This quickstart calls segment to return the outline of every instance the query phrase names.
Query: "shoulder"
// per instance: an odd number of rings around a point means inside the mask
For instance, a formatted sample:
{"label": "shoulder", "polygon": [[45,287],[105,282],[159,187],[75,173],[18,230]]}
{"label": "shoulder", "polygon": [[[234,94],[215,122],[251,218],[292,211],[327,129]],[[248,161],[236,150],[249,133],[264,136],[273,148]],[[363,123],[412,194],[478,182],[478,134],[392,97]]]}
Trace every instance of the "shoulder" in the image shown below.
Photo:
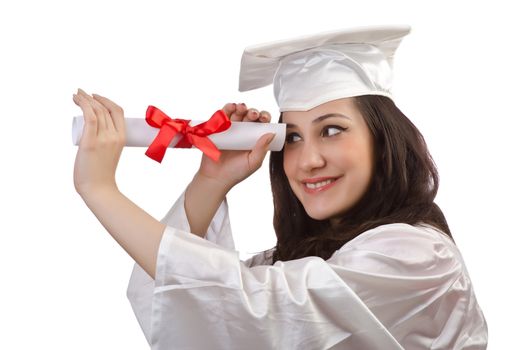
{"label": "shoulder", "polygon": [[393,271],[398,274],[408,272],[412,274],[421,273],[429,274],[460,271],[462,259],[456,246],[446,234],[428,225],[411,225],[403,223],[394,223],[380,226],[365,232],[348,242],[335,252],[329,260],[340,265],[375,268],[386,271]]}
{"label": "shoulder", "polygon": [[410,245],[417,248],[423,245],[429,247],[433,244],[447,245],[450,248],[456,248],[455,244],[448,235],[432,226],[424,224],[418,225],[411,225],[404,223],[395,223],[393,224],[382,225],[370,230],[364,232],[341,247],[339,251],[361,247],[379,245],[386,248],[404,245]]}

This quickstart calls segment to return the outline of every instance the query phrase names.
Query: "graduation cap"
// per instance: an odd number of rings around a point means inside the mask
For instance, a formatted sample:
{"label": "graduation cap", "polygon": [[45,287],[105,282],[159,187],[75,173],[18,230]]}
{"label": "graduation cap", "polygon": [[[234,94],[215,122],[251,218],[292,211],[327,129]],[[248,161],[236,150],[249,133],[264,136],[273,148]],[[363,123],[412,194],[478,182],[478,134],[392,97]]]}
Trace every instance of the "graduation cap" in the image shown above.
{"label": "graduation cap", "polygon": [[239,83],[239,92],[247,91],[273,84],[275,98],[281,111],[305,111],[332,100],[348,97],[367,95],[382,95],[392,98],[390,90],[392,83],[392,67],[394,54],[404,36],[410,32],[410,25],[384,25],[359,27],[299,37],[251,46],[245,49],[242,56]]}

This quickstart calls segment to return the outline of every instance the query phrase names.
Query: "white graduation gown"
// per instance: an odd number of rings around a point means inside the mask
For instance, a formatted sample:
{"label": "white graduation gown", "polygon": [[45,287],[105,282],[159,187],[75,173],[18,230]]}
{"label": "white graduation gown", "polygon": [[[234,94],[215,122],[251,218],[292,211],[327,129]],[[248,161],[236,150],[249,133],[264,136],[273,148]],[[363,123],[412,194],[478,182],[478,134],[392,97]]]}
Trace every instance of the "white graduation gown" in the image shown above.
{"label": "white graduation gown", "polygon": [[211,223],[205,240],[191,233],[185,212],[183,193],[162,221],[167,225],[159,247],[155,281],[135,263],[127,292],[128,298],[149,344],[154,350],[185,349],[267,350],[272,349],[384,349],[485,349],[487,342],[487,325],[474,294],[470,279],[459,251],[447,236],[430,227],[401,224],[384,225],[365,232],[344,245],[326,261],[316,256],[272,264],[270,251],[259,254],[244,262],[239,260],[232,237],[226,202],[222,203]]}

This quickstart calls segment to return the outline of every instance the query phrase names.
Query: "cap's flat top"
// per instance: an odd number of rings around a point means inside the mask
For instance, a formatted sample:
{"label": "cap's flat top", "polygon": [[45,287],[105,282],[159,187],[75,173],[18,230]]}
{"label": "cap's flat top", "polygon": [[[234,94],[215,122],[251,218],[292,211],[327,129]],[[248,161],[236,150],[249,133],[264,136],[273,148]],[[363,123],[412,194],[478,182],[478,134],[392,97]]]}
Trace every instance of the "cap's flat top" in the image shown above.
{"label": "cap's flat top", "polygon": [[331,44],[363,43],[367,43],[375,45],[404,36],[410,32],[411,28],[407,25],[381,25],[377,26],[366,26],[323,32],[315,34],[280,40],[249,46],[245,49],[245,53],[255,56],[271,58],[279,58],[300,51]]}
{"label": "cap's flat top", "polygon": [[370,44],[379,47],[390,64],[395,51],[403,37],[409,33],[411,29],[409,25],[377,25],[375,26],[366,26],[330,31],[320,33],[264,43],[250,46],[245,49],[242,56],[239,83],[239,91],[246,91],[262,87],[271,84],[280,59],[289,55],[315,48],[329,45],[350,44]]}

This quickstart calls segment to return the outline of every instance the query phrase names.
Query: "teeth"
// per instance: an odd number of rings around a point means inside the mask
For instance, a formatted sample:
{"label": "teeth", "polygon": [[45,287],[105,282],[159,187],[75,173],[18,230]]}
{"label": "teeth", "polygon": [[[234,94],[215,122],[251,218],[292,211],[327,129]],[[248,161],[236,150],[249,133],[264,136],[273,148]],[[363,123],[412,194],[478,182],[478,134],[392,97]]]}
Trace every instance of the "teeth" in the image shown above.
{"label": "teeth", "polygon": [[314,189],[319,188],[328,184],[336,180],[329,179],[321,182],[313,183],[306,183],[306,186],[311,189]]}

